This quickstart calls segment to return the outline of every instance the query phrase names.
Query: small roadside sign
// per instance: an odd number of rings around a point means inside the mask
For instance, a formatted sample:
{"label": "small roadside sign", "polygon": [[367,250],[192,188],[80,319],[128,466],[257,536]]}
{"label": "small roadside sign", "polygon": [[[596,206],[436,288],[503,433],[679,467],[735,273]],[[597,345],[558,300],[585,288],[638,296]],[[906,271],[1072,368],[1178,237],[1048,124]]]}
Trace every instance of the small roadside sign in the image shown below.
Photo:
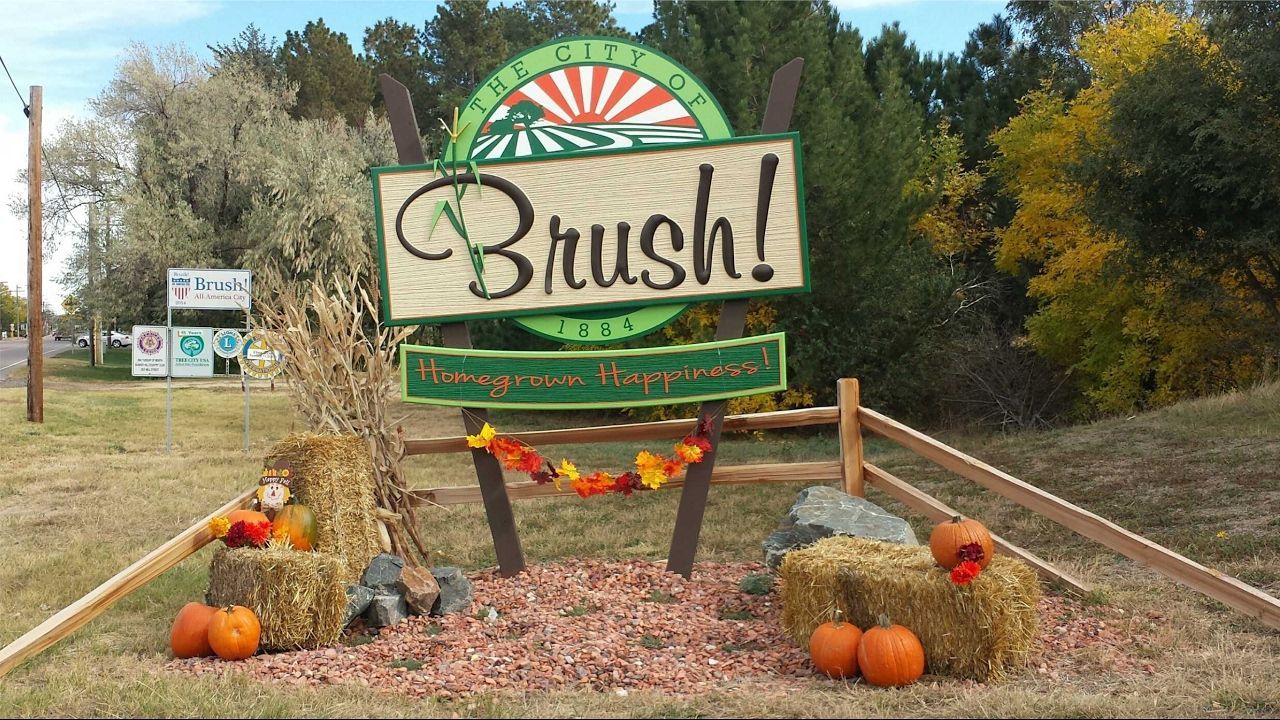
{"label": "small roadside sign", "polygon": [[274,347],[280,343],[273,343],[269,335],[260,330],[253,330],[246,336],[243,348],[241,365],[244,373],[255,379],[272,379],[283,373],[285,354]]}
{"label": "small roadside sign", "polygon": [[251,304],[252,274],[247,270],[169,268],[168,273],[168,308],[173,309],[203,309],[248,311]]}
{"label": "small roadside sign", "polygon": [[238,330],[231,328],[225,328],[217,331],[213,337],[213,351],[218,357],[229,359],[240,355],[244,342],[243,336]]}
{"label": "small roadside sign", "polygon": [[132,375],[136,377],[166,377],[168,373],[169,345],[169,328],[162,326],[140,326],[134,325],[132,329],[133,342],[132,347]]}
{"label": "small roadside sign", "polygon": [[173,327],[171,358],[171,377],[193,377],[208,378],[213,376],[213,332],[211,328]]}

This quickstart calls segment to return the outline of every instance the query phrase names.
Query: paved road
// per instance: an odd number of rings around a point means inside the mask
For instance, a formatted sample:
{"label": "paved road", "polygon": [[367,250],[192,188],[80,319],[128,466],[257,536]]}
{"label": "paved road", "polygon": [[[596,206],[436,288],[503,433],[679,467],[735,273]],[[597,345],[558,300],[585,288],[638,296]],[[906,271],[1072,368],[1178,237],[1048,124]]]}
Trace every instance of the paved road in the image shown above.
{"label": "paved road", "polygon": [[[0,381],[11,373],[26,364],[28,350],[26,338],[0,339]],[[72,349],[73,345],[71,341],[53,341],[51,337],[45,337],[44,342],[44,356],[50,357]]]}

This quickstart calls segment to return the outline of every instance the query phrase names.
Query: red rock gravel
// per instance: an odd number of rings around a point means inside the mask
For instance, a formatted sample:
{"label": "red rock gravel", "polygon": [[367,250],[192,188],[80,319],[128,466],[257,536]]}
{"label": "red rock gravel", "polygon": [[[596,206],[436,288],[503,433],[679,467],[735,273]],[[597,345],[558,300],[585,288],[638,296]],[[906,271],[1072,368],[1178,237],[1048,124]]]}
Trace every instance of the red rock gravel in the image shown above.
{"label": "red rock gravel", "polygon": [[[744,575],[765,571],[759,563],[698,563],[691,581],[665,572],[664,562],[579,560],[564,564],[533,565],[518,577],[500,578],[493,569],[471,574],[476,600],[471,614],[454,614],[440,618],[413,617],[394,627],[382,629],[375,640],[366,644],[257,656],[237,663],[210,658],[171,661],[166,668],[198,674],[242,671],[259,679],[298,685],[316,685],[351,682],[415,696],[457,697],[487,691],[523,693],[580,687],[623,694],[633,689],[655,689],[674,697],[747,684],[767,684],[773,691],[803,685],[815,677],[806,655],[781,632],[777,594],[759,596],[742,593],[737,587]],[[1066,645],[1113,639],[1096,633],[1090,615],[1073,602],[1048,597],[1041,607],[1046,651],[1031,664],[1057,676],[1059,661],[1074,649]]]}

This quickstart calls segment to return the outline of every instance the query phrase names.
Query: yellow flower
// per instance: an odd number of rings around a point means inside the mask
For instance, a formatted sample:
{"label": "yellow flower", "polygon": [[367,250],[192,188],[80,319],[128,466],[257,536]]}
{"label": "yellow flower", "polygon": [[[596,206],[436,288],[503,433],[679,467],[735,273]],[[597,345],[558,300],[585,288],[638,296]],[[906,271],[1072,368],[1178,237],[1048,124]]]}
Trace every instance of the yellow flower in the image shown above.
{"label": "yellow flower", "polygon": [[579,480],[580,473],[574,464],[570,462],[566,459],[562,459],[562,463],[557,470],[557,475],[553,477],[553,481],[557,490],[561,490],[561,478],[568,478],[571,484]]}
{"label": "yellow flower", "polygon": [[493,439],[496,435],[496,431],[490,424],[486,422],[478,435],[468,435],[466,439],[469,448],[488,448]]}
{"label": "yellow flower", "polygon": [[1215,537],[1220,540],[1224,540],[1228,538],[1228,533],[1224,530],[1223,530],[1216,533]]}
{"label": "yellow flower", "polygon": [[230,526],[229,518],[223,516],[218,516],[211,519],[208,524],[209,529],[214,538],[224,538],[228,531]]}

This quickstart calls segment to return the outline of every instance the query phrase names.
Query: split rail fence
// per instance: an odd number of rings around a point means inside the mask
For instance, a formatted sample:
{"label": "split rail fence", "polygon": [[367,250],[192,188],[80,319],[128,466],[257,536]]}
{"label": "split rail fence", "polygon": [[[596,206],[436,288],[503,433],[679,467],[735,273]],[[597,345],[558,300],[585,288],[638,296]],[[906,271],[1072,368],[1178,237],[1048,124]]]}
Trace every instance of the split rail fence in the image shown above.
{"label": "split rail fence", "polygon": [[[924,458],[1069,529],[1274,628],[1280,628],[1280,600],[1230,576],[1212,570],[871,409],[860,406],[859,384],[855,379],[839,380],[837,406],[727,416],[723,431],[751,431],[837,424],[841,458],[832,461],[716,466],[711,479],[713,486],[764,483],[839,483],[848,494],[862,497],[868,484],[931,520],[940,522],[959,514],[942,502],[863,458],[863,430],[883,437]],[[0,650],[0,676],[81,627],[122,598],[159,576],[213,540],[206,526],[209,519],[249,504],[254,490],[250,489]],[[680,438],[692,431],[697,421],[690,419],[513,433],[509,434],[533,446],[670,439]],[[1085,583],[1047,561],[993,534],[996,551],[1027,561],[1045,581],[1077,594],[1090,590]],[[479,485],[415,490],[413,495],[419,504],[456,505],[483,501]],[[465,435],[405,441],[406,456],[468,452]],[[572,490],[525,481],[505,484],[511,499],[527,499],[574,494]],[[679,478],[664,485],[664,489],[684,486]]]}

